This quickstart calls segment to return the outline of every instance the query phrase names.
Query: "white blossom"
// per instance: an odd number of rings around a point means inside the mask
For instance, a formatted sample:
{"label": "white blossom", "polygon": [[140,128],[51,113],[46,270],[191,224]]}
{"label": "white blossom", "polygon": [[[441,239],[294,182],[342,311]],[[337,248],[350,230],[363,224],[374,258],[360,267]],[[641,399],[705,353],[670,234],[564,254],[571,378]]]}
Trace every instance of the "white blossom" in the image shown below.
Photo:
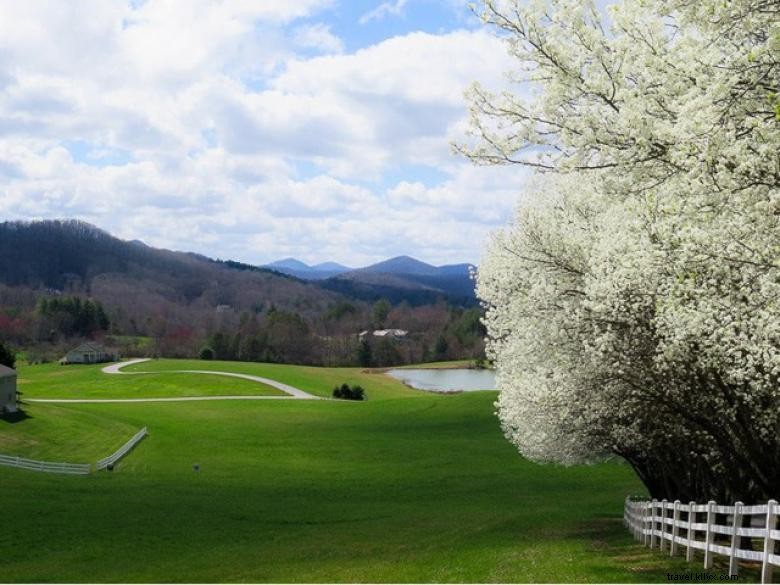
{"label": "white blossom", "polygon": [[479,164],[521,164],[538,168],[539,176],[519,207],[514,224],[495,235],[478,274],[478,294],[486,302],[489,351],[498,368],[498,411],[504,431],[526,456],[539,461],[582,462],[614,452],[630,462],[656,496],[767,499],[780,483],[780,100],[778,92],[780,45],[780,4],[761,0],[627,0],[610,7],[606,20],[590,2],[570,0],[488,2],[482,5],[483,18],[502,34],[519,65],[512,78],[532,89],[495,95],[476,85],[471,91],[473,141],[458,148]]}

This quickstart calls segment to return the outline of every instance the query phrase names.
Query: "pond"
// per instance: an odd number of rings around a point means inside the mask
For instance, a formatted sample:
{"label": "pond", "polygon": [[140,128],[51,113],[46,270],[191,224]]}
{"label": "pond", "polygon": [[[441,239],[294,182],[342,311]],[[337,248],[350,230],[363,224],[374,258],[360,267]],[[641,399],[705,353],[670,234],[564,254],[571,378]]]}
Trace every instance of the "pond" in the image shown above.
{"label": "pond", "polygon": [[389,375],[416,389],[438,392],[489,390],[495,390],[495,371],[487,369],[393,369],[385,372]]}

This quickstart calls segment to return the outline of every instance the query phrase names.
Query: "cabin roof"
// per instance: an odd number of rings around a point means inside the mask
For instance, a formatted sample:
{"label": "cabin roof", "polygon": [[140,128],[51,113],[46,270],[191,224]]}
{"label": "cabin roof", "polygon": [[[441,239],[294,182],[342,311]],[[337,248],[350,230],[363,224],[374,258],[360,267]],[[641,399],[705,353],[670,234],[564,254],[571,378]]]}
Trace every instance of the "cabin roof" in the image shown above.
{"label": "cabin roof", "polygon": [[73,349],[67,353],[78,352],[89,352],[108,353],[104,347],[98,343],[94,342],[86,342]]}

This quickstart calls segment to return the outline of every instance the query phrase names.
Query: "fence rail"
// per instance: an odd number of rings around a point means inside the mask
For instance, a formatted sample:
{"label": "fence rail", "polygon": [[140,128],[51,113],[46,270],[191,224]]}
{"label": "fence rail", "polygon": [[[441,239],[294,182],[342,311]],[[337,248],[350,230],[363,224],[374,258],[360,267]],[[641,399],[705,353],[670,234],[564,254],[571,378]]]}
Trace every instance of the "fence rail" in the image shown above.
{"label": "fence rail", "polygon": [[[777,525],[780,506],[774,499],[763,505],[744,506],[740,501],[733,506],[718,505],[713,500],[705,504],[658,501],[637,501],[626,498],[624,510],[624,523],[637,540],[652,548],[658,548],[662,551],[668,548],[670,556],[676,555],[681,547],[685,547],[686,561],[693,561],[696,549],[704,552],[704,569],[712,568],[714,555],[721,555],[729,558],[729,575],[738,575],[738,560],[753,561],[761,564],[761,583],[772,583],[773,567],[780,567],[780,554],[776,554],[776,543],[780,542],[780,532]],[[759,550],[741,548],[742,538],[759,539],[763,541]],[[726,524],[718,524],[717,519]]]}
{"label": "fence rail", "polygon": [[91,464],[62,463],[41,461],[0,454],[0,465],[15,467],[30,470],[44,472],[70,474],[90,474]]}
{"label": "fence rail", "polygon": [[96,464],[96,469],[101,470],[105,469],[112,465],[127,454],[139,442],[147,435],[147,427],[144,427],[136,433],[136,434],[114,453],[100,460]]}

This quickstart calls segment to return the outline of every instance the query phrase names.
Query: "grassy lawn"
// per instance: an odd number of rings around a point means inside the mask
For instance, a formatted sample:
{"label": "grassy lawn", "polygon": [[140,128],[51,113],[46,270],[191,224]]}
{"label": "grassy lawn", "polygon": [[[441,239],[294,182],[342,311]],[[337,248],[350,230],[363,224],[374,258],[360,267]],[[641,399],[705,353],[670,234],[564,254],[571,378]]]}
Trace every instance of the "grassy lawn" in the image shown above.
{"label": "grassy lawn", "polygon": [[228,371],[265,377],[285,383],[319,396],[330,397],[334,386],[344,383],[363,385],[369,400],[395,398],[422,397],[424,393],[410,389],[398,381],[377,371],[366,370],[359,368],[328,368],[308,366],[293,366],[281,364],[212,361],[208,360],[177,360],[161,359],[132,365],[122,370],[129,372],[141,372],[145,371],[160,372],[181,369]]}
{"label": "grassy lawn", "polygon": [[[31,405],[28,419],[14,424],[0,423],[0,453],[18,437],[34,437],[43,453],[64,452],[67,443],[71,461],[89,461],[106,453],[94,442],[122,441],[142,426],[148,426],[151,434],[113,471],[82,477],[56,476],[0,467],[0,483],[6,496],[0,533],[1,581],[310,582],[652,582],[666,581],[666,571],[690,573],[700,568],[635,545],[621,522],[624,495],[643,492],[629,467],[616,463],[566,468],[533,464],[521,458],[501,434],[493,411],[494,391],[442,396],[410,391],[392,379],[351,369],[344,371],[259,364],[212,364],[208,367],[275,377],[314,393],[325,394],[335,382],[364,383],[372,399],[362,403],[339,401],[263,401],[135,404]],[[159,361],[145,366],[160,368],[185,367],[182,362]]]}
{"label": "grassy lawn", "polygon": [[[144,398],[158,397],[219,395],[284,395],[284,393],[270,386],[236,378],[179,373],[141,374],[132,376],[103,374],[101,370],[106,364],[62,366],[58,364],[22,365],[19,369],[19,386],[24,398]],[[177,360],[169,360],[173,366],[177,364]],[[189,369],[182,367],[172,367],[169,369]]]}
{"label": "grassy lawn", "polygon": [[78,410],[55,404],[31,404],[24,407],[27,418],[13,423],[0,419],[0,453],[54,462],[91,463],[110,454],[122,445],[140,428],[120,420],[110,412],[103,413]]}

